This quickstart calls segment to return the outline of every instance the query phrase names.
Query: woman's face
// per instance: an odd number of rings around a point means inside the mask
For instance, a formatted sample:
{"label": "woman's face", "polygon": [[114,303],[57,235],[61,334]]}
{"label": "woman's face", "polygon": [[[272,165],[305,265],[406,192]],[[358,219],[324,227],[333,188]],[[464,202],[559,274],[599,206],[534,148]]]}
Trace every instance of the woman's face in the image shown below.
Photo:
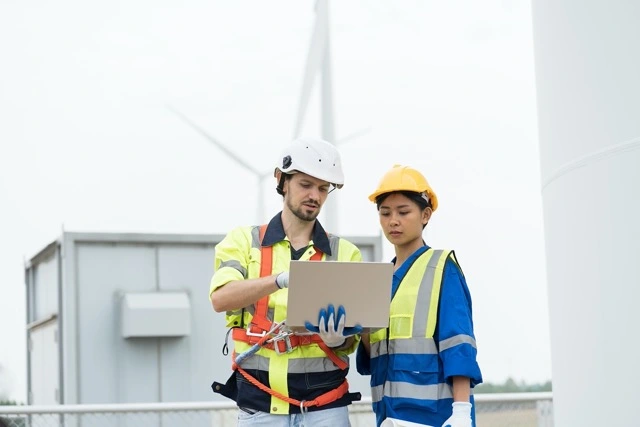
{"label": "woman's face", "polygon": [[423,226],[428,223],[431,213],[431,208],[422,209],[412,200],[400,193],[392,193],[384,199],[379,208],[379,219],[381,227],[388,241],[396,246],[421,246]]}

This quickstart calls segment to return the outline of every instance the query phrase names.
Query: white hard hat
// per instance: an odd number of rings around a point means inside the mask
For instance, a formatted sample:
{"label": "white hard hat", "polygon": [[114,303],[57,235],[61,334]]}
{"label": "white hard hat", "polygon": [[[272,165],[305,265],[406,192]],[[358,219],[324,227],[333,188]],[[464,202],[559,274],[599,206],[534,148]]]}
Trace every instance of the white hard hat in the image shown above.
{"label": "white hard hat", "polygon": [[319,138],[307,138],[296,139],[282,151],[276,171],[279,170],[286,174],[291,174],[297,172],[301,172],[311,176],[328,182],[338,188],[342,188],[344,184],[344,178],[340,155],[338,151],[334,145],[326,141]]}

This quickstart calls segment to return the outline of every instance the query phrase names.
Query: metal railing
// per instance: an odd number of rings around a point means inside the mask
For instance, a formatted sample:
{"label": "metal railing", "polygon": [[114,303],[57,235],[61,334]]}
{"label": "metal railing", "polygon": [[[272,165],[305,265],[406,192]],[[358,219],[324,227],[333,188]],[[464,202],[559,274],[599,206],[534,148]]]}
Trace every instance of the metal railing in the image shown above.
{"label": "metal railing", "polygon": [[[204,427],[231,427],[236,425],[237,409],[234,403],[230,402],[183,402],[120,404],[95,404],[32,406],[0,406],[0,427],[59,427],[166,427],[181,426]],[[475,394],[477,426],[484,427],[553,427],[552,392],[537,393]],[[366,397],[350,406],[350,419],[352,427],[368,427],[375,426],[375,419],[371,407],[371,399]]]}

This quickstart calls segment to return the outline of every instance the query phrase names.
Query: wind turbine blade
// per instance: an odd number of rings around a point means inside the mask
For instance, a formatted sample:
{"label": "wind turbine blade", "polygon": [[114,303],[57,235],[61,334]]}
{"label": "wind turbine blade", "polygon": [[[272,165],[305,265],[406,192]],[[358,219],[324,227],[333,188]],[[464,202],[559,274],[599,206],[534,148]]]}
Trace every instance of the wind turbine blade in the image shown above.
{"label": "wind turbine blade", "polygon": [[372,127],[370,126],[371,127],[364,128],[357,131],[355,131],[341,138],[337,139],[335,145],[339,145],[343,144],[367,134],[371,131]]}
{"label": "wind turbine blade", "polygon": [[219,148],[221,150],[228,156],[235,161],[241,166],[248,170],[257,176],[261,176],[261,173],[221,143],[220,141],[209,134],[203,129],[190,120],[190,119],[180,112],[174,108],[168,105],[168,109],[170,110],[196,131]]}
{"label": "wind turbine blade", "polygon": [[259,177],[260,180],[263,180],[268,177],[273,176],[275,167],[274,169],[271,170],[266,172],[261,173]]}
{"label": "wind turbine blade", "polygon": [[324,53],[327,36],[327,22],[325,16],[326,8],[323,3],[327,0],[318,0],[316,7],[316,19],[307,58],[302,87],[299,101],[298,112],[295,124],[294,134],[294,138],[298,137],[301,131],[312,90],[315,77],[319,71],[324,58]]}

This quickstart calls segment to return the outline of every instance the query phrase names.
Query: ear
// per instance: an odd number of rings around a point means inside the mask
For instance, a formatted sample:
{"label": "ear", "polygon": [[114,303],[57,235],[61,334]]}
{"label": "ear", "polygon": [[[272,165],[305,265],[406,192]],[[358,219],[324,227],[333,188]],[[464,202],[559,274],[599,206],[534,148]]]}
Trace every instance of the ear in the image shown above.
{"label": "ear", "polygon": [[428,224],[428,223],[433,212],[431,208],[430,207],[426,207],[428,208],[423,209],[422,214],[422,224],[424,225]]}

